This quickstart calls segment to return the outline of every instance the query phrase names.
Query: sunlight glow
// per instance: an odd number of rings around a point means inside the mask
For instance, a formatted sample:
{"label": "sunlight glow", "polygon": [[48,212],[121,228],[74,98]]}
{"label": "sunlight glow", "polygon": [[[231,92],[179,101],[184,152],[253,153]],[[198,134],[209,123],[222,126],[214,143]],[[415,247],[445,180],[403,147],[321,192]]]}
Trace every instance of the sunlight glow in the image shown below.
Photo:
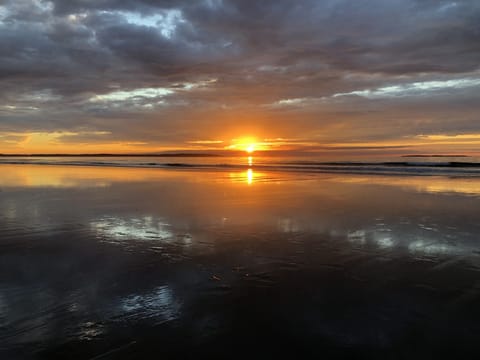
{"label": "sunlight glow", "polygon": [[248,152],[246,153],[251,154],[256,151],[262,151],[269,150],[272,145],[268,142],[262,141],[255,137],[249,136],[245,137],[241,137],[232,139],[231,138],[230,145],[224,147],[224,149],[230,150],[243,151]]}

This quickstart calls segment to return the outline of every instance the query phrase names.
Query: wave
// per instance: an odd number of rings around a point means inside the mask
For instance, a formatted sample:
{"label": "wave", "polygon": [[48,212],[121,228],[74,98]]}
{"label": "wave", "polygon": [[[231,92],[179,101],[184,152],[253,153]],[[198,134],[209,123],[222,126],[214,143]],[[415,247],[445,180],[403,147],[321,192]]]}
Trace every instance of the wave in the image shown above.
{"label": "wave", "polygon": [[398,175],[421,175],[480,176],[480,162],[463,162],[459,161],[437,162],[416,161],[412,162],[401,161],[397,162],[343,162],[297,161],[284,161],[264,160],[260,163],[250,165],[241,163],[239,158],[237,163],[231,162],[220,163],[216,162],[208,163],[194,162],[183,162],[141,161],[141,159],[107,159],[103,160],[81,159],[72,159],[4,158],[0,160],[0,164],[58,165],[67,166],[90,166],[113,167],[181,169],[216,170],[241,170],[250,169],[261,171],[283,171],[337,173]]}

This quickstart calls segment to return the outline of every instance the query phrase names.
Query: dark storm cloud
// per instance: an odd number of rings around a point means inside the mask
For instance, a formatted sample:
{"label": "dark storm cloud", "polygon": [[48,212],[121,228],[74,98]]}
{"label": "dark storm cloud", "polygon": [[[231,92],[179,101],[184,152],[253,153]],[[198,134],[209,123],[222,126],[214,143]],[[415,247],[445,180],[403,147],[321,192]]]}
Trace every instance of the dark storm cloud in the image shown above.
{"label": "dark storm cloud", "polygon": [[342,134],[330,132],[330,140],[385,139],[429,133],[455,133],[480,131],[479,101],[480,27],[480,5],[479,1],[381,0],[270,1],[218,0],[191,1],[159,0],[73,0],[69,1],[12,0],[0,2],[0,132],[38,131],[102,131],[102,138],[150,142],[181,141],[201,138],[213,125],[235,127],[234,113],[252,113],[252,124],[260,118],[264,126],[280,131],[291,131],[296,123],[298,136],[315,139],[329,129],[343,128]]}

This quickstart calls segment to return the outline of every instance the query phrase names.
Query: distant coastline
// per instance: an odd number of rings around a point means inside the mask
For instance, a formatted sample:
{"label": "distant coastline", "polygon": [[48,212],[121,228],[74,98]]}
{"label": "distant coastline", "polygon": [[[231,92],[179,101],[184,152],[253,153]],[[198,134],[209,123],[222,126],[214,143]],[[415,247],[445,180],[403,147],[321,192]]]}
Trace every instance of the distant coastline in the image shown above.
{"label": "distant coastline", "polygon": [[204,153],[170,153],[148,154],[119,154],[99,153],[94,154],[0,154],[0,157],[220,157],[223,156],[218,154]]}
{"label": "distant coastline", "polygon": [[458,157],[462,158],[471,157],[467,155],[461,155],[463,154],[458,155],[448,154],[413,154],[411,155],[402,155],[401,157],[405,158],[406,157],[412,157],[423,158],[430,157],[435,158],[435,157],[439,158],[448,157],[455,158],[453,157],[460,158]]}

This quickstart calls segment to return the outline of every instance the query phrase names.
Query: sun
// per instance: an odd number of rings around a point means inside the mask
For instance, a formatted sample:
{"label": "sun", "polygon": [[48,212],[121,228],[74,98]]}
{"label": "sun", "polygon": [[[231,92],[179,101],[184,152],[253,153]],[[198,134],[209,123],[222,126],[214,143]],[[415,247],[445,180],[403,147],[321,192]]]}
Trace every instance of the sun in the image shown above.
{"label": "sun", "polygon": [[235,138],[231,140],[231,144],[224,147],[225,149],[239,151],[244,151],[251,156],[253,152],[262,151],[268,150],[268,144],[262,141],[258,141],[256,137],[238,137],[240,138]]}
{"label": "sun", "polygon": [[255,150],[255,144],[251,144],[247,145],[246,149],[245,149],[247,153],[251,153],[250,154],[254,152]]}

